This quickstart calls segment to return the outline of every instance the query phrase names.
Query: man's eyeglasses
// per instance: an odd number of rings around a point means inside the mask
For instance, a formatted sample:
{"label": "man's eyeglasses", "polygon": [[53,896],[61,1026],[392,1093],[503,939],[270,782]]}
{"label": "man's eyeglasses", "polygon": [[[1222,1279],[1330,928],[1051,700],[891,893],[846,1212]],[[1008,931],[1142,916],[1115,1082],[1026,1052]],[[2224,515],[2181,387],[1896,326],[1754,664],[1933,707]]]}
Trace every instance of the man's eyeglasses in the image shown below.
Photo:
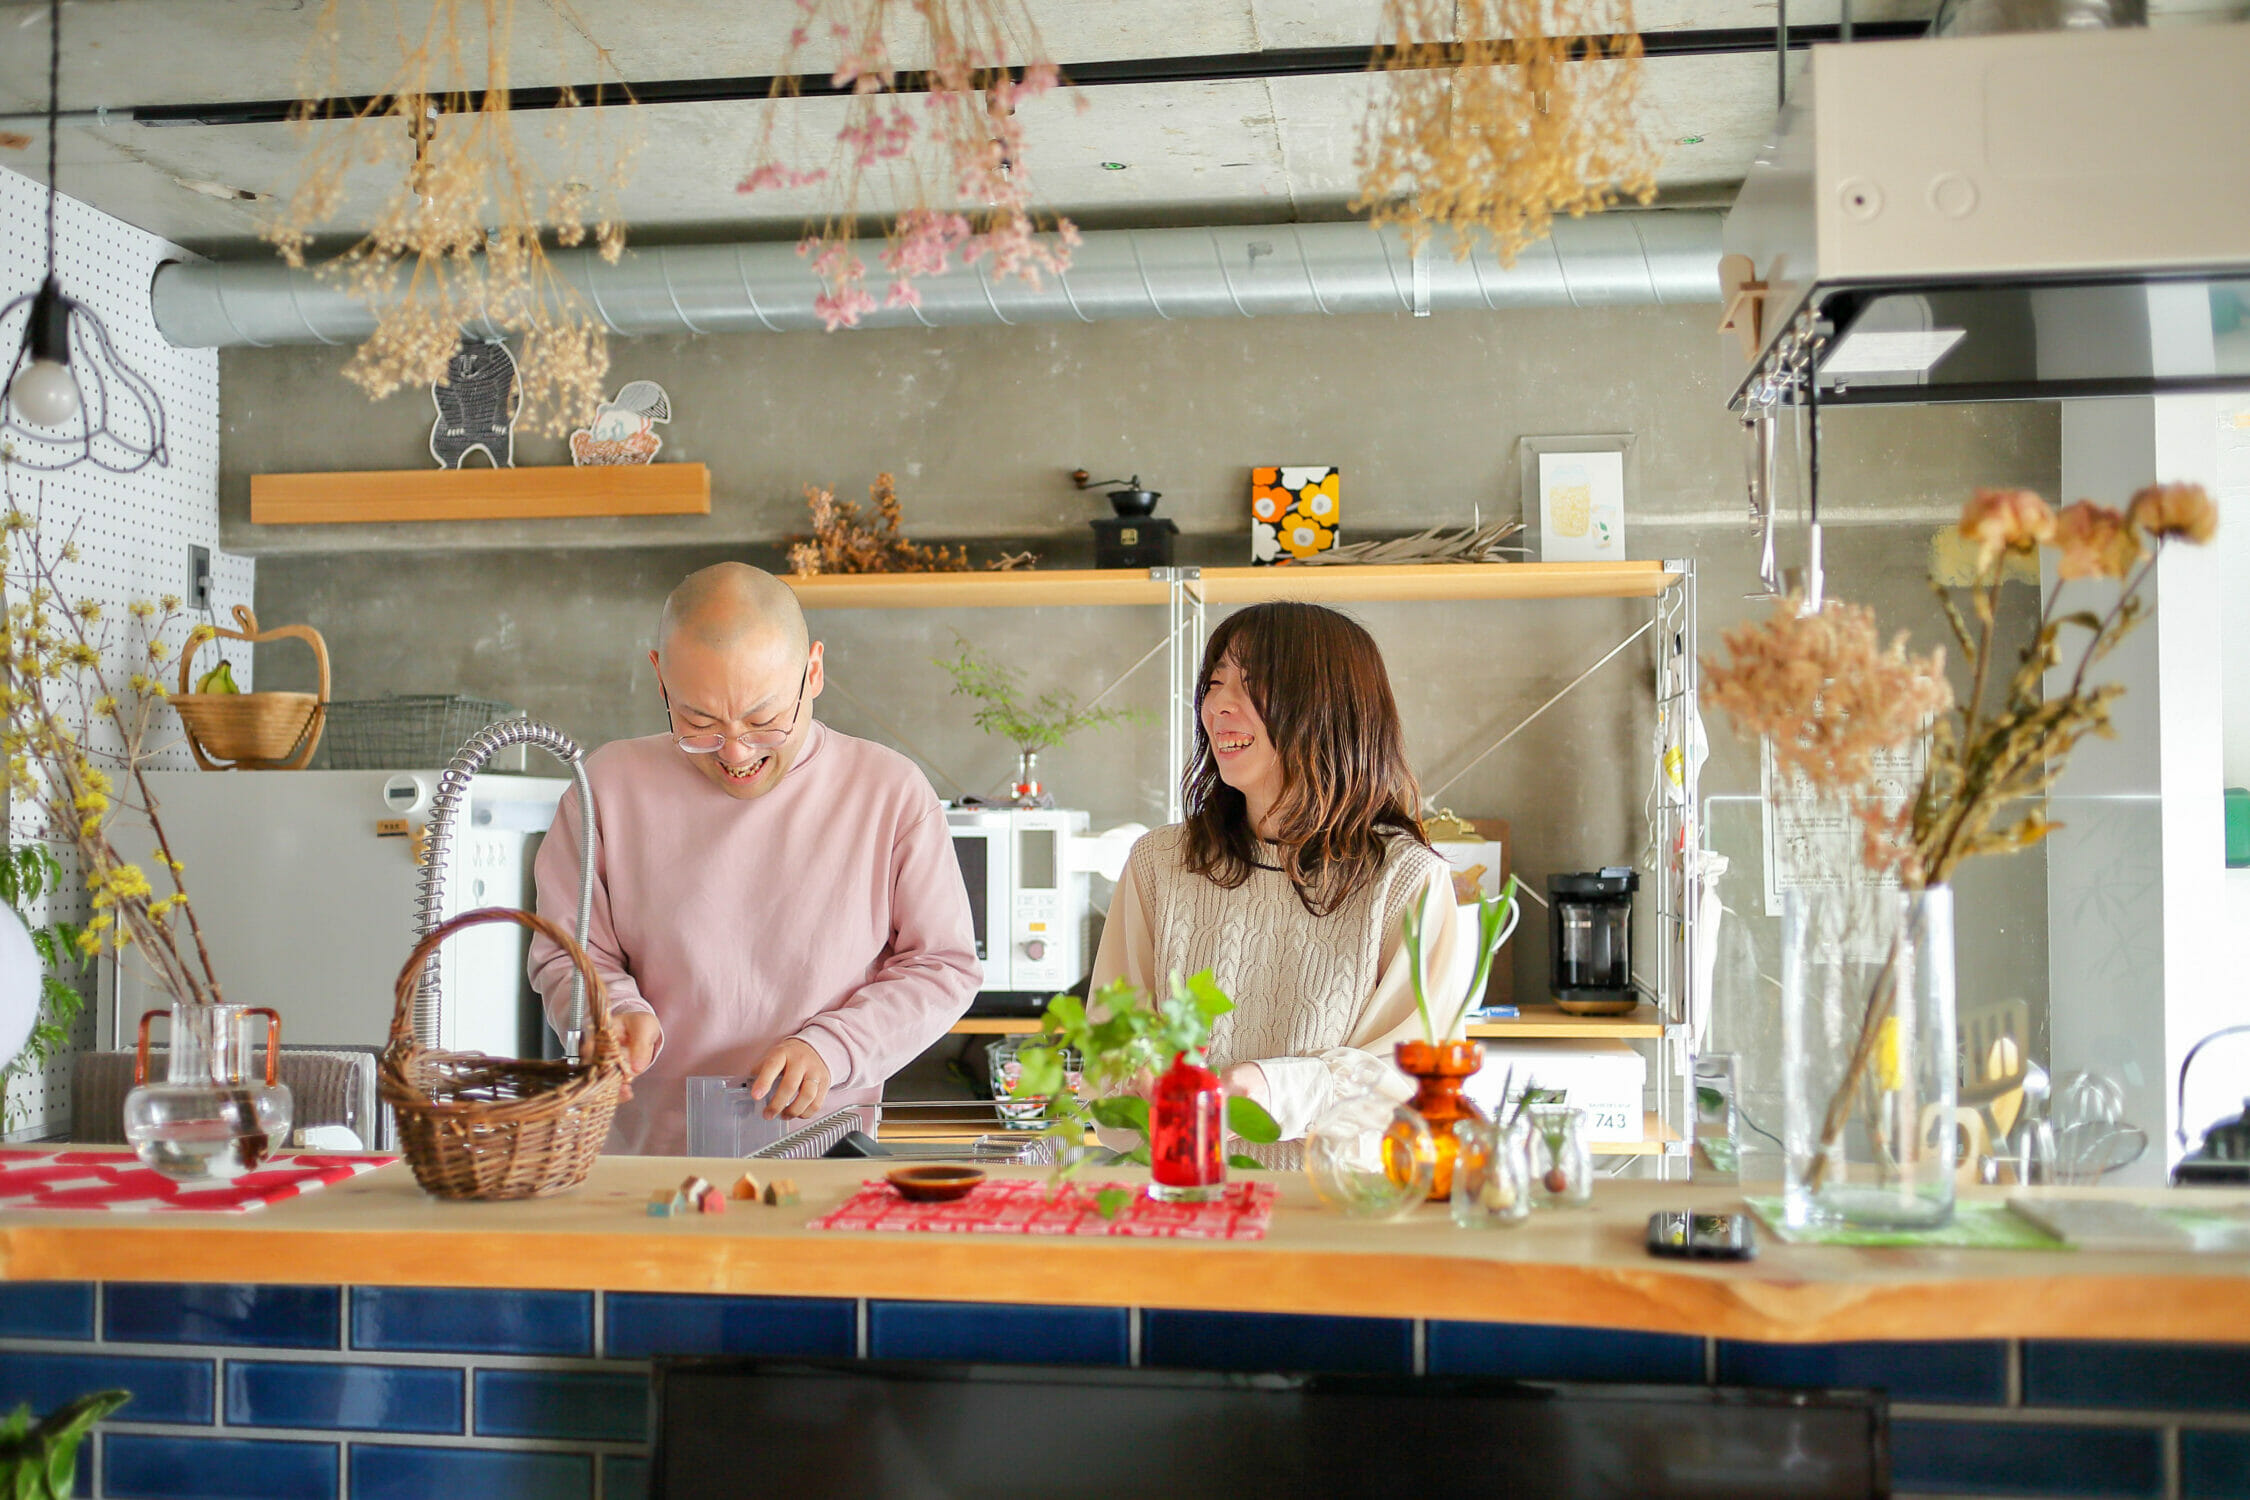
{"label": "man's eyeglasses", "polygon": [[[675,734],[675,744],[681,751],[692,754],[716,754],[723,749],[730,738],[749,749],[771,749],[783,744],[792,732],[802,710],[805,688],[809,680],[809,658],[796,693],[796,706],[788,723],[780,728],[755,730],[732,736],[717,732]],[[669,719],[671,712],[668,695],[659,684]]]}

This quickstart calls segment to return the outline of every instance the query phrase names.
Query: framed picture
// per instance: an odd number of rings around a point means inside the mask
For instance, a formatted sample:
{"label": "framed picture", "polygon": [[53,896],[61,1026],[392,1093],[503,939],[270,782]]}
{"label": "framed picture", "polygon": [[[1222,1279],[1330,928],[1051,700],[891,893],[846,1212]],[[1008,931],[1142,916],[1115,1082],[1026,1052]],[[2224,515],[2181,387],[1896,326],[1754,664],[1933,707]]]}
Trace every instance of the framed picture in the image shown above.
{"label": "framed picture", "polygon": [[1627,558],[1625,523],[1628,496],[1636,478],[1632,434],[1604,434],[1570,437],[1526,437],[1518,440],[1526,547],[1532,559],[1540,561],[1617,561]]}
{"label": "framed picture", "polygon": [[1251,474],[1252,564],[1273,565],[1311,557],[1336,547],[1340,520],[1340,470],[1335,466],[1274,466],[1253,467]]}

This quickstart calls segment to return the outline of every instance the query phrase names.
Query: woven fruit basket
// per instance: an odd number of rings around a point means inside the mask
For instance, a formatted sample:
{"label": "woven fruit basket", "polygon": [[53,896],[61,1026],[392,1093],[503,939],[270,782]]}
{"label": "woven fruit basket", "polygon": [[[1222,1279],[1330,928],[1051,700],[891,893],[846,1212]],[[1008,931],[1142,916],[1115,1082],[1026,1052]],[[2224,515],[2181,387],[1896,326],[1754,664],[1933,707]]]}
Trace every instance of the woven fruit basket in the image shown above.
{"label": "woven fruit basket", "polygon": [[[611,1032],[607,993],[583,948],[559,927],[532,912],[487,907],[456,916],[431,931],[416,947],[398,976],[390,1041],[379,1062],[377,1090],[395,1114],[399,1144],[421,1188],[434,1196],[453,1199],[518,1199],[563,1193],[582,1184],[606,1141],[627,1075],[621,1048]],[[412,1009],[426,961],[449,936],[474,926],[511,921],[560,945],[584,979],[588,1009],[584,1058],[580,1061],[504,1058],[426,1048],[412,1034]]]}
{"label": "woven fruit basket", "polygon": [[254,612],[239,604],[233,611],[240,630],[217,629],[215,638],[255,643],[284,639],[302,639],[310,645],[317,661],[319,686],[317,694],[295,692],[201,693],[189,691],[197,652],[182,653],[178,691],[169,700],[186,728],[189,751],[204,770],[305,769],[321,738],[330,687],[330,663],[324,640],[314,628],[298,625],[260,632]]}

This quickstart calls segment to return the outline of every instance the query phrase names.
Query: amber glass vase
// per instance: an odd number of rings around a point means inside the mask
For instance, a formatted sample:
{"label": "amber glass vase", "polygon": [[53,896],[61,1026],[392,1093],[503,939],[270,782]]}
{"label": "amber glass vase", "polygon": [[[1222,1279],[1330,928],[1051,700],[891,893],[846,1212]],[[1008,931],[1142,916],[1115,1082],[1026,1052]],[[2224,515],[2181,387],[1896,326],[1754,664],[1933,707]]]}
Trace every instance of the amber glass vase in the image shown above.
{"label": "amber glass vase", "polygon": [[1436,1162],[1428,1201],[1437,1202],[1449,1200],[1460,1147],[1453,1130],[1462,1120],[1485,1121],[1482,1110],[1461,1092],[1466,1079],[1481,1069],[1484,1054],[1479,1043],[1457,1040],[1434,1044],[1416,1041],[1399,1043],[1395,1052],[1398,1068],[1416,1080],[1417,1090],[1410,1106],[1426,1120],[1436,1148]]}

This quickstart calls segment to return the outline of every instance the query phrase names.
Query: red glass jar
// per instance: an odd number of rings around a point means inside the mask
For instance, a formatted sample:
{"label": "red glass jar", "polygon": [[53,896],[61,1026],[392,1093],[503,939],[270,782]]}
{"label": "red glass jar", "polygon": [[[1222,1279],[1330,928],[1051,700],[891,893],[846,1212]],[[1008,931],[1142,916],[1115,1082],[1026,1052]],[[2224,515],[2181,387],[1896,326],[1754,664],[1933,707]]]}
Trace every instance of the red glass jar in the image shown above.
{"label": "red glass jar", "polygon": [[1156,1081],[1150,1101],[1151,1197],[1163,1202],[1206,1202],[1218,1199],[1226,1182],[1223,1149],[1223,1092],[1218,1074],[1183,1052],[1177,1055],[1171,1068]]}

